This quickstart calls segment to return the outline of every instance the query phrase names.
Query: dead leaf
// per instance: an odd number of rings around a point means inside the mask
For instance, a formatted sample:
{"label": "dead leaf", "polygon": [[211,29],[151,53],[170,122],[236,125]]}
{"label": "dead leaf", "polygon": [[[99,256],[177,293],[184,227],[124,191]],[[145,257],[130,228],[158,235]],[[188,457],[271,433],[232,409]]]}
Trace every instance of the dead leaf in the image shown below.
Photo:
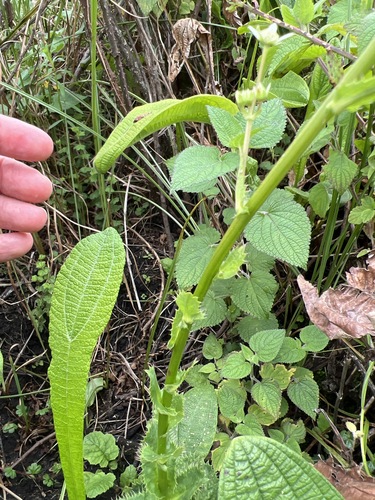
{"label": "dead leaf", "polygon": [[185,62],[189,57],[192,44],[199,38],[206,52],[208,49],[208,37],[210,36],[210,32],[203,27],[203,25],[196,20],[191,18],[185,18],[177,21],[173,27],[172,30],[173,35],[176,42],[171,51],[170,57],[169,76],[169,80],[173,82],[181,70]]}
{"label": "dead leaf", "polygon": [[375,294],[375,254],[367,259],[368,268],[356,268],[354,267],[350,268],[348,273],[346,273],[347,281],[349,285],[360,290],[364,292]]}
{"label": "dead leaf", "polygon": [[302,275],[298,276],[297,280],[310,320],[331,339],[347,337],[359,338],[367,334],[375,335],[375,259],[372,255],[368,261],[368,269],[352,267],[347,274],[347,281],[349,286],[341,286],[337,289],[330,289],[326,291],[319,297],[316,288],[304,279]]}
{"label": "dead leaf", "polygon": [[373,500],[375,497],[375,479],[364,475],[360,467],[356,466],[346,470],[340,466],[334,464],[332,460],[325,462],[321,460],[314,466],[318,471],[327,478],[346,500]]}
{"label": "dead leaf", "polygon": [[234,6],[227,0],[223,0],[222,5],[222,12],[228,24],[236,28],[242,26],[242,22],[240,17],[236,9],[230,8]]}

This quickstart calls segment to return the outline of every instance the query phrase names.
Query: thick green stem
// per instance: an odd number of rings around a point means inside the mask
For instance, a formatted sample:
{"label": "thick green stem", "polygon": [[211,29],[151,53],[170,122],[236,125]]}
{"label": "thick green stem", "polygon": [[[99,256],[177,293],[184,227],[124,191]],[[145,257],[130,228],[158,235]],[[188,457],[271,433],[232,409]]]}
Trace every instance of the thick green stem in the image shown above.
{"label": "thick green stem", "polygon": [[[342,110],[340,101],[338,97],[340,91],[344,86],[361,78],[365,73],[371,69],[375,62],[375,37],[359,58],[346,72],[342,80],[321,105],[299,132],[291,145],[280,158],[273,168],[245,205],[244,211],[237,214],[234,220],[217,247],[198,284],[194,294],[201,302],[206,294],[221,265],[251,219],[272,192],[279,184],[307,149],[329,120]],[[180,330],[179,334],[173,349],[165,384],[166,386],[175,384],[178,371],[190,331],[187,327]],[[158,454],[164,454],[167,448],[168,414],[158,414]],[[165,498],[168,492],[167,474],[164,467],[159,466],[159,490]],[[163,389],[163,406],[169,407],[172,400],[172,394]],[[355,102],[356,96],[352,95],[352,102]],[[346,104],[350,104],[346,95]]]}

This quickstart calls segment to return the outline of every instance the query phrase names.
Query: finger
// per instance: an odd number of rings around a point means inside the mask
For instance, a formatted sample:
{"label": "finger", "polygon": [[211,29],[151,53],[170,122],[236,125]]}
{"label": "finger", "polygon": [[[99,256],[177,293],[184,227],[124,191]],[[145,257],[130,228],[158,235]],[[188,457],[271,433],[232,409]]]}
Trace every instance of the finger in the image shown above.
{"label": "finger", "polygon": [[53,143],[51,138],[43,131],[36,127],[11,117],[0,115],[0,154],[13,158],[26,161],[39,161],[44,160],[50,156],[53,150]]}
{"label": "finger", "polygon": [[0,262],[4,262],[10,260],[20,257],[29,251],[32,247],[33,243],[33,239],[31,234],[25,233],[9,233],[5,234],[0,234]]}
{"label": "finger", "polygon": [[52,191],[52,184],[46,177],[36,170],[22,163],[10,158],[0,156],[0,193],[7,196],[32,203],[39,203],[48,199]]}
{"label": "finger", "polygon": [[47,219],[47,215],[44,209],[28,203],[10,198],[0,195],[0,228],[14,231],[25,232],[35,232],[40,230],[45,224]]}

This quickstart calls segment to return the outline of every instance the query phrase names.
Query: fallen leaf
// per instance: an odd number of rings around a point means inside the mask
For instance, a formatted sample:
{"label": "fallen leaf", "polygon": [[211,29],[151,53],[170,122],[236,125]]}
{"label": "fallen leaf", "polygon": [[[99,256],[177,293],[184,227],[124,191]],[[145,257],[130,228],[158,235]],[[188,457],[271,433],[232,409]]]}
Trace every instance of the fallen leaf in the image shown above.
{"label": "fallen leaf", "polygon": [[348,286],[343,285],[336,289],[330,289],[326,291],[319,297],[317,289],[299,274],[297,280],[310,320],[319,328],[326,333],[330,339],[349,337],[359,338],[367,334],[375,335],[375,259],[373,255],[368,261],[368,269],[352,267],[347,274]]}
{"label": "fallen leaf", "polygon": [[210,32],[204,28],[202,24],[196,20],[191,18],[185,18],[177,21],[174,25],[172,29],[173,36],[176,42],[174,46],[172,47],[170,56],[169,75],[169,80],[173,82],[181,70],[185,62],[189,57],[192,44],[198,39],[200,39],[205,51],[208,51],[208,37],[210,37]]}
{"label": "fallen leaf", "polygon": [[347,281],[349,285],[362,291],[374,294],[375,292],[375,254],[367,259],[368,268],[356,268],[354,267],[350,268],[348,273],[346,273]]}
{"label": "fallen leaf", "polygon": [[341,493],[345,500],[373,500],[375,497],[375,479],[364,475],[360,467],[356,466],[349,469],[345,469],[340,466],[334,464],[332,460],[324,461],[320,460],[314,467],[329,480],[337,490]]}

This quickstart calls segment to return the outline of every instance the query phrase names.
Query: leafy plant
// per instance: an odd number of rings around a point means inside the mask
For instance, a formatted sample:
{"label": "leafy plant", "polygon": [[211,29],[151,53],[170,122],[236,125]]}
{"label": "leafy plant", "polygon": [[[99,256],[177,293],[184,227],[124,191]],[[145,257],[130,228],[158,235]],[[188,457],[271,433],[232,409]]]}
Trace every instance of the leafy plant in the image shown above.
{"label": "leafy plant", "polygon": [[120,286],[125,259],[123,244],[116,231],[109,227],[106,231],[92,235],[78,243],[61,269],[55,283],[50,316],[50,344],[52,355],[52,360],[49,370],[51,386],[51,403],[62,466],[69,496],[77,500],[85,498],[83,467],[83,421],[87,380],[92,352],[99,336],[107,324]]}
{"label": "leafy plant", "polygon": [[[310,371],[301,366],[285,367],[302,361],[307,351],[315,352],[326,347],[323,339],[310,327],[301,331],[299,339],[289,337],[275,322],[270,311],[278,288],[271,271],[275,258],[294,266],[306,267],[309,249],[311,226],[304,209],[287,189],[276,189],[290,169],[301,161],[321,134],[325,146],[327,137],[326,124],[346,110],[353,111],[374,101],[373,77],[365,76],[374,64],[375,40],[371,41],[306,123],[263,181],[259,181],[257,160],[249,156],[249,148],[271,148],[280,141],[285,127],[285,106],[297,101],[296,95],[288,96],[283,85],[265,86],[266,73],[270,77],[285,70],[287,56],[293,53],[296,75],[307,61],[317,58],[319,51],[311,50],[301,64],[297,56],[317,47],[307,47],[294,37],[279,39],[273,25],[262,31],[248,28],[264,48],[256,82],[236,94],[237,106],[225,98],[203,95],[181,101],[171,100],[144,105],[130,112],[112,134],[94,160],[99,172],[106,172],[124,149],[157,130],[172,123],[189,120],[212,124],[222,145],[232,150],[223,154],[220,148],[195,146],[183,151],[169,162],[172,189],[209,194],[221,176],[231,174],[234,178],[234,205],[225,213],[229,227],[224,236],[207,224],[200,226],[196,233],[185,240],[176,259],[176,280],[180,289],[176,297],[177,308],[168,345],[172,354],[164,386],[160,388],[154,368],[148,369],[153,414],[140,452],[141,472],[136,481],[132,475],[124,480],[128,490],[123,498],[226,498],[230,495],[239,498],[249,498],[254,495],[270,498],[284,494],[293,497],[303,489],[309,497],[342,498],[325,479],[291,449],[303,439],[304,427],[284,419],[278,429],[270,429],[271,439],[262,437],[263,429],[285,415],[284,390],[292,402],[314,420],[318,400],[318,387]],[[212,363],[180,371],[182,356],[191,330],[219,324],[229,315],[232,304],[254,322],[254,333],[243,339],[245,343],[226,352],[225,347],[210,336],[203,353]],[[58,407],[60,395],[51,398],[57,417],[66,411],[71,426],[83,416],[84,398],[81,390],[75,402],[70,388],[87,381],[88,361],[74,381],[71,375],[83,347],[77,344],[77,357],[63,361],[67,366],[63,372],[60,361],[56,338],[62,326],[57,319],[67,294],[58,290],[59,277],[55,286],[51,325],[55,322],[52,345],[54,360],[50,368],[52,396],[63,381],[64,402]],[[321,206],[315,200],[310,203],[322,214],[337,203],[357,173],[348,155],[332,149],[322,180],[327,193]],[[67,426],[56,418],[61,457],[69,493],[76,499],[83,498],[81,440],[83,429],[76,424],[75,441],[66,443]],[[98,253],[97,245],[83,241],[80,251],[70,257],[69,276],[77,286],[76,273],[82,272],[78,256],[86,263]],[[302,0],[283,14],[301,26],[310,23],[319,12]],[[252,434],[232,439],[216,434],[218,410],[224,418],[237,425],[237,433]],[[70,353],[73,343],[83,341],[69,330],[64,330],[59,347]],[[192,384],[193,376],[200,381],[184,395],[177,390],[185,380]],[[205,460],[216,438],[221,444],[210,465]],[[244,403],[249,392],[255,403],[248,415],[244,415]],[[97,278],[109,286],[114,277],[100,271]],[[80,315],[101,313],[92,303]],[[85,355],[89,358],[97,335],[91,335],[91,346],[85,346]],[[264,472],[277,469],[277,482],[270,480]],[[259,379],[254,381],[253,372],[259,364]],[[97,481],[112,481],[98,472]],[[61,278],[66,290],[66,272],[63,267]],[[109,307],[100,326],[104,327],[109,315]],[[250,376],[251,383],[245,387],[241,380]],[[118,280],[109,291],[113,295],[118,287]],[[70,447],[70,458],[65,449],[67,443]],[[290,482],[288,477],[293,473],[296,479]],[[216,392],[210,381],[219,385]],[[300,81],[290,74],[293,82]]]}

